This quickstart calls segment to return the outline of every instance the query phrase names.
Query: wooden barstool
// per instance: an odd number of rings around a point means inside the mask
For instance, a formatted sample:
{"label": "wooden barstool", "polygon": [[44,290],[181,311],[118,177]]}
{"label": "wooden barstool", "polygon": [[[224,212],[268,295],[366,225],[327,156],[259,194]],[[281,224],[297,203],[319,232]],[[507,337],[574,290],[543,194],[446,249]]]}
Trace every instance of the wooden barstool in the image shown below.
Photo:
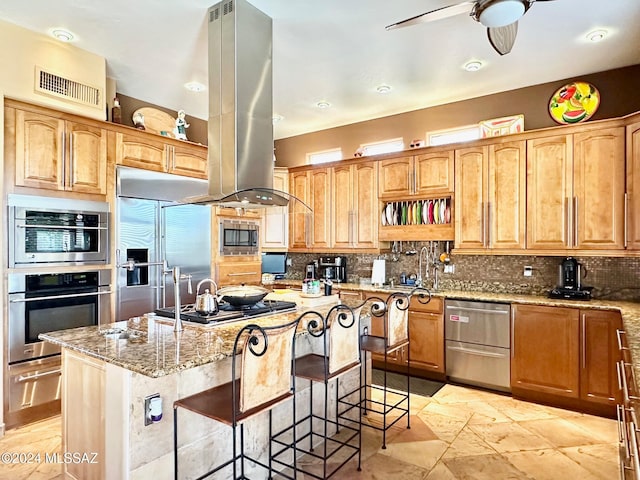
{"label": "wooden barstool", "polygon": [[[323,471],[313,470],[299,461],[293,466],[294,470],[308,476],[324,480],[330,477],[357,455],[358,461],[357,470],[361,471],[361,409],[357,409],[351,416],[339,410],[339,378],[348,372],[358,369],[358,385],[360,381],[360,372],[359,319],[361,307],[353,309],[345,305],[340,304],[331,308],[325,317],[314,311],[307,312],[301,316],[301,322],[306,325],[311,338],[319,340],[313,352],[296,359],[294,372],[295,380],[304,379],[310,381],[308,413],[302,418],[296,418],[295,408],[293,414],[293,426],[275,435],[273,440],[284,448],[274,455],[274,462],[289,466],[278,460],[279,455],[287,450],[287,446],[292,445],[294,450],[294,456],[302,454],[321,461]],[[314,396],[314,387],[316,383],[325,385],[322,412],[314,412],[313,404]],[[334,378],[336,391],[335,404],[335,417],[330,417],[329,385]],[[293,429],[303,429],[305,433],[301,434],[291,443],[279,439]],[[334,465],[330,465],[330,461],[340,450],[344,454]],[[359,396],[357,401],[358,405],[363,399]],[[355,392],[361,396],[361,389]]]}
{"label": "wooden barstool", "polygon": [[[384,363],[383,383],[381,386],[370,383],[365,369],[364,380],[362,386],[365,392],[362,407],[364,416],[373,411],[382,416],[382,427],[373,422],[364,422],[363,425],[383,432],[382,448],[386,449],[386,431],[406,416],[408,430],[410,428],[410,330],[408,316],[410,302],[412,297],[416,297],[421,303],[428,303],[431,298],[430,292],[423,288],[416,288],[408,294],[401,292],[394,292],[385,299],[377,297],[370,297],[366,302],[371,302],[372,328],[361,336],[361,347],[365,355],[364,359],[366,364],[367,354],[376,354],[383,357]],[[395,390],[391,393],[387,383],[387,370],[389,357],[402,349],[406,352],[405,366],[406,382],[406,391]],[[381,401],[369,397],[370,391],[381,391],[383,397]],[[376,318],[382,318],[382,331],[375,328]],[[398,414],[393,421],[388,421],[387,416]]]}
{"label": "wooden barstool", "polygon": [[[269,438],[269,462],[266,464],[245,454],[244,445],[244,422],[255,415],[269,410],[269,432],[271,437],[272,415],[272,408],[294,396],[293,371],[295,360],[295,345],[294,338],[299,319],[283,325],[266,327],[253,324],[243,327],[237,335],[234,343],[231,368],[231,381],[184,398],[175,401],[173,405],[174,415],[174,477],[178,480],[178,408],[182,408],[232,427],[233,457],[196,478],[202,479],[232,464],[234,479],[245,479],[245,458],[269,471],[269,479],[273,474],[271,455],[271,442]],[[241,357],[240,374],[237,376],[236,357]],[[237,440],[237,432],[238,426],[240,431],[239,448]]]}

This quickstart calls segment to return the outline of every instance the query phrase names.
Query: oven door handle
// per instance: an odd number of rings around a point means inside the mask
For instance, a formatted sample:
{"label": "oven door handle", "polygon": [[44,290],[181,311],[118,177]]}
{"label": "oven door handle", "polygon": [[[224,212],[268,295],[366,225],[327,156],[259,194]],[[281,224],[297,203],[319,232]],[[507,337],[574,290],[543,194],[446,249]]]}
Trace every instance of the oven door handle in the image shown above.
{"label": "oven door handle", "polygon": [[79,230],[107,230],[107,227],[97,226],[99,227],[79,226],[65,226],[40,224],[34,225],[22,225],[18,224],[17,227],[20,228],[32,228],[49,229],[53,229],[72,230],[70,229]]}
{"label": "oven door handle", "polygon": [[89,293],[71,294],[63,295],[47,296],[24,298],[10,299],[10,303],[21,303],[37,301],[46,300],[62,299],[69,298],[84,297],[89,296],[104,295],[108,295],[113,292],[109,289],[108,291],[88,292]]}
{"label": "oven door handle", "polygon": [[61,374],[61,369],[60,368],[44,372],[27,375],[20,375],[15,379],[15,383],[22,383],[39,379],[46,376],[55,375]]}

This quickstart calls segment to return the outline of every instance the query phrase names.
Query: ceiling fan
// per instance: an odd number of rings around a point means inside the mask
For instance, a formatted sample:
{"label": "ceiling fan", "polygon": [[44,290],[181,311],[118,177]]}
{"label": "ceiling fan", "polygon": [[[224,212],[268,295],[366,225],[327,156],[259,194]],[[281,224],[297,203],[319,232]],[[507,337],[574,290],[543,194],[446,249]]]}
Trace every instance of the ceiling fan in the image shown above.
{"label": "ceiling fan", "polygon": [[478,0],[474,1],[467,1],[454,5],[439,8],[401,21],[387,26],[387,30],[443,19],[459,14],[468,13],[472,18],[486,27],[489,41],[494,49],[501,55],[509,54],[514,44],[518,26],[518,21],[529,9],[534,3],[544,1],[553,1],[551,0]]}

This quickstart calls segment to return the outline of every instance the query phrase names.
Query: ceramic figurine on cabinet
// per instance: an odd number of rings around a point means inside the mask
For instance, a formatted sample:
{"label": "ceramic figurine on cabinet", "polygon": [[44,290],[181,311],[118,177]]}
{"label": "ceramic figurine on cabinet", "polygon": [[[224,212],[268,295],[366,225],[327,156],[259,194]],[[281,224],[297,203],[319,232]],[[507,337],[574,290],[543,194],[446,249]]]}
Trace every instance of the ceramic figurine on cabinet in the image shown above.
{"label": "ceramic figurine on cabinet", "polygon": [[186,130],[190,125],[186,123],[185,116],[186,115],[184,110],[180,110],[178,113],[178,117],[176,120],[175,135],[177,139],[187,140]]}
{"label": "ceramic figurine on cabinet", "polygon": [[140,112],[135,112],[132,118],[134,125],[134,127],[138,129],[145,130],[144,119],[144,115]]}

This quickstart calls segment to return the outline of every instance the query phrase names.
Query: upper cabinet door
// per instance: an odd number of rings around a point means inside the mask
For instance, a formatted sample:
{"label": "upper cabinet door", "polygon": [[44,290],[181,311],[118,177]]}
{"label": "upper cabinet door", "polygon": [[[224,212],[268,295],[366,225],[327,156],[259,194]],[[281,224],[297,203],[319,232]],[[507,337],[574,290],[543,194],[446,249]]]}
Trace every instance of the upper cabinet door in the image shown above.
{"label": "upper cabinet door", "polygon": [[572,236],[572,225],[570,215],[573,193],[572,185],[573,169],[573,139],[571,135],[560,135],[527,141],[527,249],[564,249],[571,246]]}
{"label": "upper cabinet door", "polygon": [[400,157],[378,161],[378,186],[379,184],[378,193],[380,197],[400,197],[412,194],[413,190],[413,157]]}
{"label": "upper cabinet door", "polygon": [[351,166],[340,166],[331,168],[332,175],[333,201],[331,204],[333,232],[333,244],[334,248],[352,248],[353,244],[353,215],[354,185],[353,170]]}
{"label": "upper cabinet door", "polygon": [[627,247],[632,250],[640,249],[640,122],[629,124],[626,128],[626,141],[627,157],[626,167],[627,203],[626,214],[627,230],[626,235]]}
{"label": "upper cabinet door", "polygon": [[67,189],[77,192],[106,195],[107,151],[107,130],[74,122],[66,121],[66,130],[69,136],[67,177],[66,181]]}
{"label": "upper cabinet door", "polygon": [[15,115],[16,120],[15,133],[16,150],[15,155],[16,168],[15,177],[15,184],[19,186],[39,188],[54,190],[64,190],[64,156],[65,144],[64,121],[60,119],[28,111],[16,110]]}
{"label": "upper cabinet door", "polygon": [[525,212],[526,200],[526,148],[525,141],[489,145],[488,181],[488,200],[487,219],[489,227],[489,233],[487,241],[489,248],[525,249],[526,232]]}
{"label": "upper cabinet door", "polygon": [[[355,248],[378,248],[378,227],[379,219],[377,186],[378,188],[377,168],[374,162],[367,163],[357,164],[353,166],[353,208],[352,223],[353,221],[352,234],[353,242]],[[340,192],[336,189],[337,195],[334,199],[335,204],[339,204]],[[335,221],[333,225],[338,225]]]}
{"label": "upper cabinet door", "polygon": [[330,220],[331,210],[331,187],[329,169],[323,168],[309,171],[311,202],[311,207],[313,211],[311,225],[312,227],[311,232],[312,244],[314,248],[331,248],[331,224]]}
{"label": "upper cabinet door", "polygon": [[415,190],[415,194],[422,196],[429,196],[454,192],[454,150],[437,152],[420,155],[414,157],[414,174],[415,180],[414,184]]}
{"label": "upper cabinet door", "polygon": [[186,144],[183,146],[171,146],[171,161],[168,169],[169,173],[183,175],[197,178],[208,179],[208,152],[206,148],[199,146]]}
{"label": "upper cabinet door", "polygon": [[625,133],[623,127],[617,127],[574,134],[574,216],[575,247],[587,249],[624,249],[624,203],[625,181]]}
{"label": "upper cabinet door", "polygon": [[[310,216],[306,207],[295,200],[289,204],[290,221],[289,224],[289,247],[293,249],[305,249],[309,247],[310,240],[309,236],[310,228]],[[290,185],[289,192],[310,206],[310,189],[309,178],[310,172],[306,170],[299,172],[294,172],[290,174]]]}
{"label": "upper cabinet door", "polygon": [[487,244],[487,199],[485,190],[487,183],[488,146],[455,150],[455,248],[485,248]]}
{"label": "upper cabinet door", "polygon": [[122,165],[154,171],[165,172],[167,167],[167,160],[169,153],[165,142],[151,138],[151,135],[145,134],[127,134],[118,132],[116,135],[116,164]]}

